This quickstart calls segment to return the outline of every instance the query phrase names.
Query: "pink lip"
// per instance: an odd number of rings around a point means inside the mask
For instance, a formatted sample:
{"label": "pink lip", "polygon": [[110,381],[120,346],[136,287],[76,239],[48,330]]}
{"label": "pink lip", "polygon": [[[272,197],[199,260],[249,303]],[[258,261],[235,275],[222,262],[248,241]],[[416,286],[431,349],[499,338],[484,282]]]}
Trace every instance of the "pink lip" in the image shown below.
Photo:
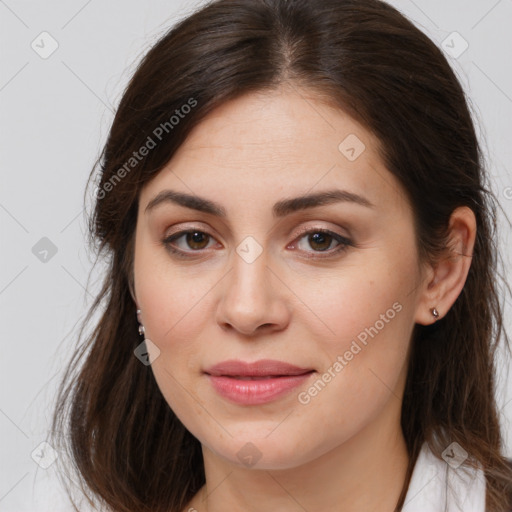
{"label": "pink lip", "polygon": [[304,368],[280,361],[276,360],[265,359],[249,363],[239,360],[230,360],[224,361],[213,366],[206,370],[205,373],[216,376],[254,376],[258,377],[292,375],[299,375],[314,370],[311,368]]}
{"label": "pink lip", "polygon": [[208,369],[206,373],[214,389],[222,396],[236,403],[246,405],[254,405],[266,403],[276,399],[307,380],[314,370],[300,367],[279,361],[273,360],[262,360],[251,363],[247,363],[237,360],[229,360],[215,365]]}

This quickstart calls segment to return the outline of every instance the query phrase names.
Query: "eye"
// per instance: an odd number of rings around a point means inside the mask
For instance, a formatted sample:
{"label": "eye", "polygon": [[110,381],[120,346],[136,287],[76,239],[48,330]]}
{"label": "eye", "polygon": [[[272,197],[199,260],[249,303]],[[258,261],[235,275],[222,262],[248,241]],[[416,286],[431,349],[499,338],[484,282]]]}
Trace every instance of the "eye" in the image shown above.
{"label": "eye", "polygon": [[[353,242],[337,233],[323,228],[304,230],[300,234],[297,244],[293,243],[287,247],[293,248],[298,247],[300,251],[311,254],[306,258],[321,258],[330,257],[345,250],[350,246],[354,246]],[[215,240],[212,236],[198,229],[190,229],[188,230],[180,231],[170,236],[161,241],[168,251],[180,258],[188,258],[193,257],[193,253],[199,253],[212,246],[208,244]],[[305,246],[306,244],[315,250],[309,252]],[[314,253],[327,253],[324,255],[319,255]],[[333,241],[336,244],[332,250]]]}
{"label": "eye", "polygon": [[[306,249],[306,245],[314,249],[313,253],[324,252],[328,254],[320,256],[315,255],[307,257],[329,257],[340,252],[345,250],[350,246],[354,246],[354,244],[348,239],[332,231],[321,228],[315,228],[302,232],[297,245],[301,251],[312,253]],[[333,242],[337,243],[333,250],[329,250],[332,246]]]}
{"label": "eye", "polygon": [[[208,247],[208,242],[214,238],[204,232],[197,229],[190,229],[192,230],[180,231],[164,239],[163,243],[170,252],[181,257],[187,257],[185,253],[188,252],[197,252]],[[187,248],[180,247],[176,248],[176,241],[178,241],[182,238]]]}

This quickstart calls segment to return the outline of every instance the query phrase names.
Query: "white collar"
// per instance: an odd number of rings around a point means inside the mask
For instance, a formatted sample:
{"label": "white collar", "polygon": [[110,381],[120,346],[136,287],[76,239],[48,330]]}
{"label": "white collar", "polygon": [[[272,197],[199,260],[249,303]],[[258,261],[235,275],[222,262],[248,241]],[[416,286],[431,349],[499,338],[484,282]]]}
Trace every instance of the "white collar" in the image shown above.
{"label": "white collar", "polygon": [[432,452],[427,443],[424,443],[418,456],[413,472],[402,510],[402,512],[485,512],[485,500],[486,486],[485,477],[482,469],[475,469],[460,465],[456,470],[443,460],[438,459]]}

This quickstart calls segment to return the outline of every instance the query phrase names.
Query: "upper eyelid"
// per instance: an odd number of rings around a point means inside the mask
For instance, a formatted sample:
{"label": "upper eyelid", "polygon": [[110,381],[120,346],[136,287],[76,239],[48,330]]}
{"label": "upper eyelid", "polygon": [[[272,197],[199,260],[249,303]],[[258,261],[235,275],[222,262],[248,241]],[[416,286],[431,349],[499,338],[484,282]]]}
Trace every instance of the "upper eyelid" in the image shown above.
{"label": "upper eyelid", "polygon": [[[351,234],[346,234],[338,233],[335,228],[333,228],[322,226],[307,226],[301,228],[295,233],[295,237],[303,235],[315,230],[320,231],[327,231],[337,235],[338,236],[347,239],[351,239]],[[170,233],[164,235],[164,239],[172,237],[179,234],[182,235],[187,233],[191,231],[196,231],[201,232],[208,235],[216,238],[216,235],[211,234],[210,229],[192,225],[180,228]],[[294,231],[293,229],[287,232],[287,236],[291,236]]]}

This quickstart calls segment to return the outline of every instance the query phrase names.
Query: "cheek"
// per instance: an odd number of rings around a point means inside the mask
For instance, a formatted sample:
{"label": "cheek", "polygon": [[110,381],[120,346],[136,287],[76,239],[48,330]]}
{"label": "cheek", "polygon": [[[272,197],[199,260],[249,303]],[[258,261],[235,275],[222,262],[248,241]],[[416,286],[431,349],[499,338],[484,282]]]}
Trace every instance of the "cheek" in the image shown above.
{"label": "cheek", "polygon": [[174,345],[177,350],[186,345],[188,340],[194,340],[201,331],[202,324],[207,318],[205,307],[208,300],[207,293],[215,284],[213,277],[207,272],[200,273],[190,266],[181,266],[172,262],[166,252],[162,248],[146,242],[145,246],[141,241],[140,246],[136,247],[134,267],[137,296],[141,309],[147,337],[156,342],[161,350],[168,350]]}
{"label": "cheek", "polygon": [[[403,252],[401,261],[395,253],[380,259],[381,264],[362,266],[324,280],[314,280],[314,285],[304,283],[308,291],[307,307],[316,315],[308,314],[316,326],[311,331],[311,338],[317,340],[316,347],[320,349],[324,364],[321,375],[313,388],[305,389],[302,403],[316,402],[316,406],[326,414],[334,403],[340,411],[351,411],[347,425],[379,408],[390,396],[393,391],[399,397],[399,380],[404,370],[414,322],[414,295],[411,291],[411,278],[414,274],[414,260],[405,258]],[[338,420],[344,424],[348,417],[342,412]],[[315,289],[322,291],[315,294]]]}
{"label": "cheek", "polygon": [[194,426],[205,412],[199,405],[200,399],[197,395],[194,383],[200,372],[200,357],[204,342],[204,331],[208,316],[205,311],[208,301],[204,288],[204,279],[186,277],[176,272],[170,272],[168,268],[162,270],[154,266],[150,272],[141,271],[138,290],[143,310],[143,319],[146,331],[144,335],[158,346],[160,353],[150,366],[161,393],[169,406],[187,426],[191,431],[195,432]]}
{"label": "cheek", "polygon": [[410,288],[412,265],[407,261],[384,264],[393,261],[391,258],[381,265],[367,265],[345,269],[327,276],[312,279],[303,277],[297,288],[301,290],[301,299],[308,313],[302,314],[299,321],[307,323],[306,315],[310,319],[309,326],[313,327],[317,338],[322,339],[327,352],[335,357],[350,349],[353,342],[358,342],[361,347],[368,347],[371,340],[379,340],[377,344],[384,345],[387,351],[408,342],[407,330],[410,326],[410,318],[414,297]]}
{"label": "cheek", "polygon": [[369,276],[364,280],[356,276],[338,281],[338,287],[332,280],[329,288],[325,287],[321,299],[313,299],[307,304],[324,322],[319,331],[312,331],[313,338],[317,341],[315,348],[322,353],[323,366],[316,379],[307,387],[301,390],[298,400],[304,410],[300,417],[305,429],[317,430],[319,425],[329,426],[322,440],[320,450],[327,449],[334,443],[348,439],[363,429],[388,405],[397,415],[401,405],[400,397],[406,370],[407,352],[413,325],[411,298],[407,296],[407,284],[396,279],[382,280],[382,274]]}
{"label": "cheek", "polygon": [[[145,337],[153,342],[159,349],[159,356],[151,363],[151,369],[162,395],[171,408],[182,416],[197,402],[191,399],[193,392],[190,382],[193,372],[198,372],[197,355],[199,351],[198,345],[203,324],[207,317],[204,312],[205,300],[200,278],[192,278],[179,271],[177,265],[171,266],[169,261],[163,260],[158,248],[137,248],[134,261],[135,287],[145,329]],[[200,410],[194,411],[195,415],[202,414]]]}

